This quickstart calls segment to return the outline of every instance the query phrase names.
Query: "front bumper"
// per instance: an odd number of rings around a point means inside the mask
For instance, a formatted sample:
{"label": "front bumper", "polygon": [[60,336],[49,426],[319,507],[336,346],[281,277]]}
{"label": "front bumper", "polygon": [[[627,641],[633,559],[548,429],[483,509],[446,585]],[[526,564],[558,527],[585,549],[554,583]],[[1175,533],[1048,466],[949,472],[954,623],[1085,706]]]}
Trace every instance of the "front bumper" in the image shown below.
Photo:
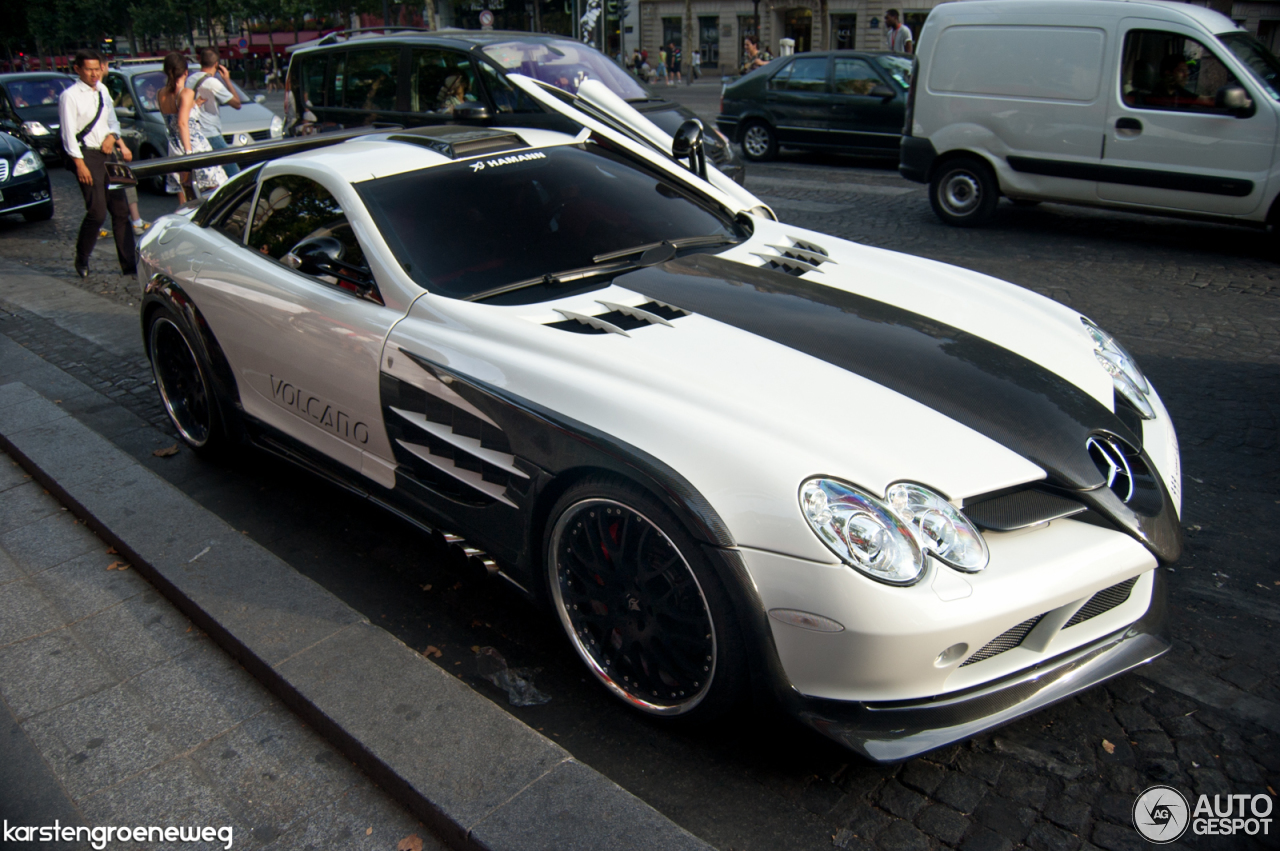
{"label": "front bumper", "polygon": [[784,701],[795,716],[814,729],[877,762],[897,762],[973,736],[1039,710],[1157,658],[1170,648],[1168,641],[1159,634],[1165,619],[1167,590],[1162,570],[1156,569],[1150,606],[1142,618],[1125,628],[1092,643],[1002,679],[961,692],[925,700],[886,702],[851,702],[806,698],[793,691]]}
{"label": "front bumper", "polygon": [[899,171],[902,177],[917,183],[929,183],[931,176],[932,166],[937,157],[937,152],[931,141],[927,138],[906,136],[901,139]]}
{"label": "front bumper", "polygon": [[50,185],[47,168],[39,171],[0,183],[0,214],[21,212],[49,202],[51,198]]}

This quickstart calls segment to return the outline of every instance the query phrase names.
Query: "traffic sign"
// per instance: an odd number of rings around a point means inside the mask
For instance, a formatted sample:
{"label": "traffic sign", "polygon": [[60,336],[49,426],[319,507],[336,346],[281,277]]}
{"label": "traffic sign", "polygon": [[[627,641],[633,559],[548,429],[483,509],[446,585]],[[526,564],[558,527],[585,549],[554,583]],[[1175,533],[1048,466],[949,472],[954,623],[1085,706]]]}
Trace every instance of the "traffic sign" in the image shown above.
{"label": "traffic sign", "polygon": [[245,38],[241,38],[238,43],[238,46],[242,49],[248,48],[248,40]]}
{"label": "traffic sign", "polygon": [[491,10],[485,10],[481,11],[479,18],[481,26],[486,29],[492,29],[494,22],[494,16]]}

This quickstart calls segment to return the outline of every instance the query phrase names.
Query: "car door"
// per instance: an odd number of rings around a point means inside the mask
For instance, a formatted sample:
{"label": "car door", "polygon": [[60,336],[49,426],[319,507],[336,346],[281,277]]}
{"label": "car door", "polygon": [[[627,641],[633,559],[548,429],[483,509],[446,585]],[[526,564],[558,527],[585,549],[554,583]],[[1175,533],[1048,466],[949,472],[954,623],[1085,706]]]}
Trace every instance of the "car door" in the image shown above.
{"label": "car door", "polygon": [[880,75],[867,58],[836,56],[833,60],[832,92],[830,111],[830,144],[861,148],[882,150],[896,154],[899,146],[903,116],[903,96]]}
{"label": "car door", "polygon": [[1112,81],[1098,194],[1104,200],[1207,213],[1244,216],[1260,206],[1275,150],[1277,128],[1275,112],[1265,106],[1238,113],[1215,104],[1220,91],[1233,86],[1243,87],[1257,104],[1266,97],[1246,75],[1235,73],[1230,56],[1199,33],[1169,23],[1128,18],[1122,24],[1124,46],[1117,79]]}
{"label": "car door", "polygon": [[[404,311],[384,306],[366,260],[364,249],[331,189],[310,177],[280,173],[263,178],[256,190],[232,205],[224,218],[210,225],[227,239],[199,263],[200,308],[217,334],[236,379],[245,413],[387,487],[394,487],[394,461],[383,424],[379,392],[379,361],[385,339]],[[307,248],[319,249],[354,273],[366,276],[373,287],[366,292],[341,278],[315,269],[307,260]]]}
{"label": "car door", "polygon": [[145,137],[140,128],[140,115],[138,106],[129,86],[128,80],[121,73],[111,72],[106,75],[105,84],[111,95],[114,109],[121,128],[121,137],[135,157],[140,155],[141,144]]}
{"label": "car door", "polygon": [[397,114],[406,110],[406,87],[400,83],[405,77],[402,67],[402,48],[398,46],[356,49],[334,55],[326,98],[325,117],[334,129],[364,126],[379,123],[398,123]]}
{"label": "car door", "polygon": [[769,80],[765,94],[766,106],[773,116],[780,144],[821,145],[830,143],[828,131],[829,117],[828,55],[816,56],[800,56],[785,66]]}

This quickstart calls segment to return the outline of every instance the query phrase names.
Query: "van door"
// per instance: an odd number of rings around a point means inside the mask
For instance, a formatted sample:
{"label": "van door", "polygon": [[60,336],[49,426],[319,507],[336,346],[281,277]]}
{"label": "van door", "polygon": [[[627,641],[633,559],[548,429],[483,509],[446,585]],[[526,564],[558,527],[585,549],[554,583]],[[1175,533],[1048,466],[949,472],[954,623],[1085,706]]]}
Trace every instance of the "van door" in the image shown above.
{"label": "van door", "polygon": [[[1276,145],[1276,117],[1252,81],[1235,72],[1226,51],[1211,44],[1209,38],[1177,25],[1143,18],[1122,21],[1123,51],[1117,79],[1111,81],[1102,168],[1099,175],[1098,194],[1104,200],[1213,214],[1245,215],[1259,209]],[[1229,86],[1244,86],[1256,107],[1244,116],[1215,105],[1216,93]]]}
{"label": "van door", "polygon": [[337,129],[372,125],[376,123],[398,123],[396,113],[403,111],[405,106],[405,87],[400,84],[405,75],[402,72],[402,49],[397,47],[353,50],[334,57],[326,100],[326,116]]}

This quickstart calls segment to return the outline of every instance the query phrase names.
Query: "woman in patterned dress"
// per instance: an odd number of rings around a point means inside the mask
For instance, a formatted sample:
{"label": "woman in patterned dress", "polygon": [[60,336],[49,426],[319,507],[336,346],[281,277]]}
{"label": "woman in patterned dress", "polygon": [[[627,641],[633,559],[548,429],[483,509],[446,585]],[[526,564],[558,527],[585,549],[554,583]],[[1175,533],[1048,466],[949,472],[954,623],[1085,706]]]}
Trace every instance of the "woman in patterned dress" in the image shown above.
{"label": "woman in patterned dress", "polygon": [[[181,53],[173,52],[165,57],[164,66],[167,82],[157,95],[159,110],[164,116],[168,133],[169,154],[173,156],[212,151],[212,148],[200,129],[194,109],[197,101],[196,92],[185,85],[188,72],[188,62]],[[220,165],[166,176],[166,183],[171,192],[176,189],[183,204],[189,195],[206,194],[226,182],[228,178]]]}

